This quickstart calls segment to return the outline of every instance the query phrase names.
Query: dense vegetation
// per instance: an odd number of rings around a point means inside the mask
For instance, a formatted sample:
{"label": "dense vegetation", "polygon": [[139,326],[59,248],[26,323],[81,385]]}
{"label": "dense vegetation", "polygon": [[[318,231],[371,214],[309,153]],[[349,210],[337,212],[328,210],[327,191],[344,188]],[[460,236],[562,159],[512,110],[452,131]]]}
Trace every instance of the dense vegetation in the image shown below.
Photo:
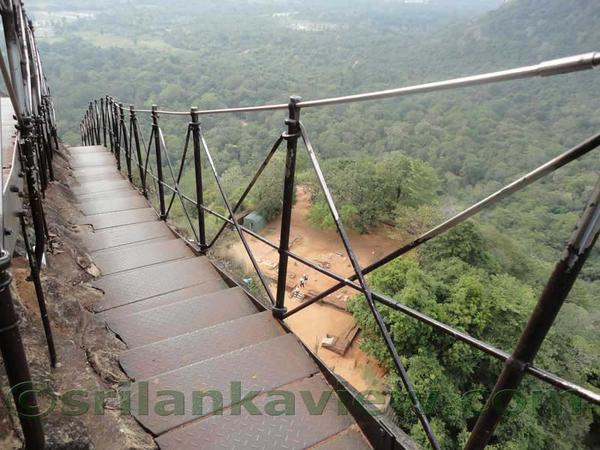
{"label": "dense vegetation", "polygon": [[[192,103],[203,109],[286,101],[290,93],[309,99],[388,88],[521,65],[596,49],[600,38],[600,6],[594,0],[515,0],[486,15],[481,12],[501,2],[448,1],[419,6],[382,1],[340,1],[170,2],[167,11],[158,0],[136,2],[42,1],[32,2],[51,9],[90,12],[94,16],[73,21],[63,16],[50,16],[52,34],[42,38],[42,56],[56,100],[61,131],[67,143],[78,143],[78,120],[90,99],[109,93],[143,108],[155,103],[166,109],[187,110]],[[413,236],[598,131],[597,100],[592,94],[600,89],[599,73],[580,73],[554,79],[538,79],[429,95],[303,111],[302,119],[314,143],[344,221],[362,233],[372,232],[383,223],[394,225],[402,238]],[[391,264],[369,277],[374,288],[408,305],[510,351],[599,174],[600,164],[596,152],[565,168],[407,258]],[[399,314],[384,311],[395,342],[447,448],[459,448],[475,418],[479,396],[473,396],[473,408],[464,408],[465,392],[490,388],[499,369],[498,363]],[[536,363],[573,381],[597,388],[600,381],[600,341],[597,335],[600,259],[596,250]],[[235,200],[284,126],[282,112],[206,117],[202,123],[228,194]],[[544,401],[524,413],[506,418],[496,436],[498,449],[575,449],[593,445],[600,422],[597,412],[552,408]],[[283,161],[279,154],[245,204],[270,218],[278,215]],[[298,161],[298,180],[314,190],[310,221],[319,228],[332,225],[305,155]],[[351,307],[364,332],[363,347],[387,366],[390,361],[360,298]],[[173,162],[181,155],[187,118],[160,117]],[[393,404],[406,430],[422,440],[403,393],[392,387]],[[224,213],[223,206],[207,171],[207,204]],[[544,385],[528,379],[524,391],[531,400]],[[192,173],[187,170],[181,183],[186,192],[194,193]],[[144,118],[144,133],[148,137],[148,117]],[[219,222],[208,223],[213,233]],[[179,204],[175,217],[183,215]]]}

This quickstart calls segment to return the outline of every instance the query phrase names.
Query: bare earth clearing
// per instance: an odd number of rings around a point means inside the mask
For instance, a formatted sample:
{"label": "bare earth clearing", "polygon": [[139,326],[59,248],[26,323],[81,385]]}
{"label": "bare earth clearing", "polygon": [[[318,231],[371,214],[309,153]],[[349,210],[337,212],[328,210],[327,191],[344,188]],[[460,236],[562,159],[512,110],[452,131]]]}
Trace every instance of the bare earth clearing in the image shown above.
{"label": "bare earth clearing", "polygon": [[[351,288],[345,288],[326,298],[327,304],[321,303],[312,305],[287,319],[289,327],[338,374],[348,381],[359,391],[385,388],[385,370],[359,348],[360,333],[343,357],[322,346],[322,340],[328,336],[342,336],[355,325],[352,315],[344,310],[346,301],[356,293]],[[346,276],[353,274],[350,263],[345,254],[344,247],[335,230],[321,230],[314,227],[307,221],[307,215],[310,205],[310,191],[303,185],[297,187],[296,203],[293,210],[290,242],[292,251],[337,273]],[[302,301],[291,294],[294,288],[308,298],[336,284],[334,280],[291,259],[288,268],[288,279],[286,305],[290,310]],[[349,232],[351,243],[360,262],[363,267],[383,256],[398,245],[397,241],[389,237],[387,229],[382,229],[367,235]],[[278,253],[259,241],[249,237],[249,243],[258,262],[266,275],[270,278],[272,291],[276,292]],[[237,242],[229,247],[229,254],[244,264],[249,272],[252,267],[241,242]],[[279,240],[280,217],[267,224],[260,234],[276,244]],[[300,287],[300,281],[304,274],[308,277],[304,287]]]}

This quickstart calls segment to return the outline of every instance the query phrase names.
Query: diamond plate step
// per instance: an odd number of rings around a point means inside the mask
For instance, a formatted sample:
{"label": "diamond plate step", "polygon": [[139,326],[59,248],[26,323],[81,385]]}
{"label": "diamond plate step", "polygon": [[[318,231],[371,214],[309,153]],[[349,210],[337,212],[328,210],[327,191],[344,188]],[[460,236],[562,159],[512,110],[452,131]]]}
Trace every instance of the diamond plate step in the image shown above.
{"label": "diamond plate step", "polygon": [[107,326],[125,342],[129,348],[134,348],[177,336],[253,314],[257,312],[256,308],[249,299],[241,288],[236,287],[198,297],[187,299],[165,306],[159,307],[122,317],[107,320]]}
{"label": "diamond plate step", "polygon": [[[279,402],[276,410],[283,410],[281,394],[277,395],[266,393],[256,398],[253,403],[261,415],[251,415],[243,407],[240,414],[231,409],[224,411],[223,415],[215,415],[179,428],[156,438],[161,449],[212,450],[217,449],[240,450],[299,450],[309,448],[322,441],[343,431],[354,424],[350,415],[340,413],[338,397],[320,374],[279,386],[277,390],[285,392],[287,398],[292,398],[296,410],[291,414],[274,415],[267,407],[268,402]],[[245,392],[253,388],[242,383]],[[229,392],[227,388],[224,393],[225,398]],[[273,370],[282,370],[274,365]],[[209,404],[211,400],[206,400],[204,404]]]}
{"label": "diamond plate step", "polygon": [[285,334],[282,328],[273,317],[269,310],[193,332],[132,349],[120,354],[119,359],[122,368],[133,380],[142,380],[205,360]]}
{"label": "diamond plate step", "polygon": [[87,153],[100,153],[104,152],[106,153],[110,153],[110,151],[105,147],[101,145],[95,145],[93,146],[81,146],[71,147],[67,150],[73,155]]}
{"label": "diamond plate step", "polygon": [[99,166],[108,166],[115,167],[116,160],[112,154],[106,153],[89,152],[87,153],[75,154],[71,156],[70,160],[70,164],[72,168],[83,168]]}
{"label": "diamond plate step", "polygon": [[116,198],[108,200],[97,200],[87,201],[80,204],[79,208],[84,215],[92,215],[110,212],[143,208],[149,207],[147,199],[142,196],[135,198]]}
{"label": "diamond plate step", "polygon": [[121,190],[131,190],[132,187],[128,180],[123,179],[119,180],[97,181],[82,183],[76,186],[71,186],[71,190],[76,196],[80,196],[94,193],[107,192]]}
{"label": "diamond plate step", "polygon": [[[318,368],[305,352],[295,336],[288,334],[202,362],[191,365],[156,377],[148,380],[148,405],[156,405],[161,398],[158,392],[165,390],[178,390],[187,400],[184,406],[184,415],[158,415],[155,408],[150,408],[147,414],[141,409],[138,401],[140,384],[135,382],[132,386],[132,407],[134,417],[146,428],[156,435],[213,412],[214,406],[210,399],[204,402],[204,411],[192,411],[192,391],[214,390],[223,393],[223,408],[232,404],[231,393],[231,382],[241,383],[241,396],[246,395],[250,391],[268,391],[316,373]],[[233,422],[243,421],[243,416],[233,418]],[[346,417],[343,421],[346,428],[349,421]],[[255,433],[254,439],[260,438],[259,433]],[[175,436],[172,442],[176,442],[179,437]],[[179,449],[189,447],[178,445]],[[236,434],[230,431],[234,439]]]}
{"label": "diamond plate step", "polygon": [[82,203],[90,201],[103,200],[111,200],[115,198],[125,198],[142,197],[139,191],[130,188],[128,189],[122,189],[116,190],[91,193],[75,195],[78,203]]}
{"label": "diamond plate step", "polygon": [[107,249],[129,244],[145,241],[162,237],[174,237],[173,233],[167,225],[162,221],[154,221],[145,223],[128,225],[102,230],[96,231],[85,238],[84,242],[89,251],[93,252],[98,250]]}
{"label": "diamond plate step", "polygon": [[217,272],[205,257],[194,258],[165,263],[103,277],[99,280],[93,283],[93,286],[103,291],[105,295],[95,304],[95,311],[99,312],[152,297],[210,281],[221,280]]}
{"label": "diamond plate step", "polygon": [[101,173],[103,172],[78,175],[74,176],[75,180],[81,183],[85,183],[95,181],[121,180],[126,179],[123,175],[115,169],[108,172]]}
{"label": "diamond plate step", "polygon": [[157,215],[153,208],[148,208],[120,211],[115,212],[84,216],[77,221],[81,225],[91,225],[95,230],[99,230],[109,228],[138,223],[142,223],[157,220]]}
{"label": "diamond plate step", "polygon": [[111,166],[102,166],[85,168],[73,169],[72,171],[72,175],[77,178],[80,178],[92,175],[105,174],[116,173],[120,173],[116,167],[116,165]]}
{"label": "diamond plate step", "polygon": [[95,264],[100,270],[103,275],[111,274],[152,265],[155,264],[193,256],[194,254],[184,241],[177,239],[173,240],[161,241],[152,241],[133,247],[121,248],[93,254],[93,260]]}
{"label": "diamond plate step", "polygon": [[228,289],[227,285],[222,279],[212,281],[171,292],[166,294],[148,298],[143,300],[118,307],[107,311],[103,313],[106,321],[151,309],[171,304],[194,297],[202,296],[210,293]]}
{"label": "diamond plate step", "polygon": [[314,450],[371,450],[372,448],[368,442],[358,430],[349,429],[313,447]]}

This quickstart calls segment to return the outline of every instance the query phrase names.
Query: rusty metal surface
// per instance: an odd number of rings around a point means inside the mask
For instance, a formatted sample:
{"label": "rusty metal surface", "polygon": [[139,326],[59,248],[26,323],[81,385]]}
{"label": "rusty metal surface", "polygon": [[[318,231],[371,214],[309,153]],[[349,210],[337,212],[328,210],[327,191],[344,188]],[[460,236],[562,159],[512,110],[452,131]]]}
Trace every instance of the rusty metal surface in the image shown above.
{"label": "rusty metal surface", "polygon": [[155,264],[194,256],[194,254],[184,241],[178,239],[173,240],[161,241],[152,241],[133,247],[122,248],[95,253],[93,256],[94,263],[100,270],[103,275],[111,274]]}
{"label": "rusty metal surface", "polygon": [[[284,391],[293,395],[295,407],[294,415],[274,415],[265,413],[267,402],[275,400],[281,400],[281,396],[260,395],[253,402],[262,415],[250,415],[243,407],[240,414],[233,415],[231,410],[224,411],[223,415],[215,415],[189,424],[160,436],[156,439],[161,449],[212,450],[217,449],[240,450],[297,450],[309,448],[322,441],[343,431],[353,424],[351,416],[340,414],[338,407],[338,398],[320,374],[283,385],[277,386],[278,390]],[[318,404],[320,399],[327,399],[322,412],[316,414],[314,409],[312,414],[303,398],[309,396],[313,399],[313,403]],[[246,379],[242,379],[246,393],[252,386],[246,386]],[[291,354],[295,356],[298,351],[290,349]],[[273,339],[264,344],[276,343]],[[282,370],[274,365],[273,370]],[[258,355],[263,358],[268,355]],[[224,393],[230,393],[227,388]],[[282,410],[281,404],[277,409]],[[225,379],[232,379],[231,375]],[[205,404],[211,403],[207,400]]]}
{"label": "rusty metal surface", "polygon": [[116,180],[104,181],[96,181],[92,182],[82,183],[76,186],[71,186],[71,190],[76,196],[80,196],[95,193],[106,192],[120,190],[133,190],[128,180],[122,179],[121,180],[115,179]]}
{"label": "rusty metal surface", "polygon": [[142,380],[205,360],[285,334],[283,330],[273,317],[269,310],[210,327],[143,346],[121,353],[119,357],[120,365],[130,378],[137,380]]}
{"label": "rusty metal surface", "polygon": [[99,230],[91,234],[84,239],[84,242],[89,251],[96,251],[149,240],[164,237],[174,237],[173,233],[165,223],[161,221],[155,221],[146,223],[126,225],[103,230]]}
{"label": "rusty metal surface", "polygon": [[371,450],[372,448],[368,442],[360,432],[355,430],[349,429],[313,447],[314,450]]}
{"label": "rusty metal surface", "polygon": [[[150,405],[156,405],[158,391],[169,389],[180,391],[186,398],[190,399],[193,391],[214,390],[223,393],[223,407],[231,405],[231,382],[240,382],[244,396],[249,391],[268,391],[314,374],[319,370],[294,336],[289,333],[245,348],[164,374],[148,380],[148,399]],[[184,415],[174,415],[164,416],[159,414],[152,408],[145,414],[136,407],[140,384],[134,383],[132,387],[132,395],[133,415],[142,425],[156,435],[161,434],[170,429],[211,413],[214,406],[210,399],[204,402],[204,411],[193,414],[191,401],[185,403]],[[234,427],[229,430],[230,438],[234,439],[249,435],[245,426],[239,426],[244,420],[244,416],[233,417],[232,422],[239,425],[227,424]],[[300,433],[311,434],[304,430],[291,429],[291,433]],[[261,439],[255,428],[252,439]],[[328,420],[325,427],[332,428],[334,422]],[[347,427],[350,419],[346,418],[341,421]],[[177,448],[193,448],[180,444]],[[216,424],[220,431],[225,431],[220,424]],[[173,441],[177,440],[180,436],[174,436]],[[203,446],[204,450],[211,447]]]}
{"label": "rusty metal surface", "polygon": [[108,200],[94,200],[83,202],[78,206],[84,215],[91,215],[119,211],[143,208],[149,207],[148,202],[142,195],[136,198],[116,198]]}
{"label": "rusty metal surface", "polygon": [[256,313],[256,309],[241,288],[236,287],[198,297],[182,300],[166,306],[159,307],[123,317],[107,320],[107,326],[125,342],[130,349],[177,336]]}
{"label": "rusty metal surface", "polygon": [[93,283],[95,287],[103,291],[105,295],[95,304],[95,311],[99,312],[152,297],[210,281],[221,280],[217,272],[205,257],[194,258],[165,263],[117,274],[106,276]]}
{"label": "rusty metal surface", "polygon": [[86,216],[81,217],[77,222],[81,225],[91,225],[95,230],[99,230],[131,224],[148,222],[157,220],[157,216],[154,209],[148,207],[139,209],[122,211]]}
{"label": "rusty metal surface", "polygon": [[70,164],[72,168],[83,168],[99,166],[108,166],[115,167],[115,159],[113,155],[109,153],[88,152],[88,153],[75,154],[71,156],[70,160]]}
{"label": "rusty metal surface", "polygon": [[107,311],[103,313],[104,317],[106,321],[158,307],[167,305],[194,297],[198,297],[210,293],[228,289],[228,287],[223,280],[219,279],[185,288],[165,294],[152,297],[139,301],[121,306]]}

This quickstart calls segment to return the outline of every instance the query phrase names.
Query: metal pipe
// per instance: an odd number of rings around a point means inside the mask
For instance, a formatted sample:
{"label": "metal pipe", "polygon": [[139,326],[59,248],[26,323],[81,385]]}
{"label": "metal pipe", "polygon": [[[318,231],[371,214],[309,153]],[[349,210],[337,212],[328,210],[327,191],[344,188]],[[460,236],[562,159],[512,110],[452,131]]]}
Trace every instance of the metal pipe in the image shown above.
{"label": "metal pipe", "polygon": [[11,74],[10,78],[12,86],[14,87],[15,100],[13,107],[18,117],[24,116],[28,111],[27,107],[23,74],[21,70],[21,54],[18,42],[18,34],[15,21],[14,5],[11,1],[9,8],[1,12],[9,67]]}
{"label": "metal pipe", "polygon": [[106,118],[105,111],[104,98],[100,98],[101,119],[102,124],[103,144],[105,148],[107,145],[106,124]]}
{"label": "metal pipe", "polygon": [[115,153],[114,140],[112,125],[112,99],[106,94],[106,116],[108,130],[108,134],[110,145],[110,149],[113,154]]}
{"label": "metal pipe", "polygon": [[[132,174],[132,170],[131,157],[129,145],[129,140],[127,132],[127,128],[125,125],[125,117],[124,112],[123,103],[118,104],[119,114],[119,121],[120,135],[122,138],[125,153],[128,181],[133,182]],[[99,134],[98,136],[98,142],[99,140]]]}
{"label": "metal pipe", "polygon": [[112,124],[115,146],[115,152],[117,168],[120,172],[121,169],[121,140],[119,122],[119,107],[117,102],[112,102]]}
{"label": "metal pipe", "polygon": [[137,164],[139,172],[140,180],[142,187],[142,194],[147,198],[148,193],[147,192],[146,187],[144,170],[142,164],[142,159],[138,126],[137,121],[137,117],[134,105],[130,105],[130,139],[133,138],[133,142],[135,146],[137,158]]}
{"label": "metal pipe", "polygon": [[300,110],[297,106],[302,98],[295,96],[290,98],[288,107],[289,115],[285,122],[288,128],[283,137],[287,142],[287,146],[284,179],[284,183],[279,251],[279,258],[277,284],[276,301],[273,311],[274,316],[281,319],[287,310],[285,304],[288,258],[287,252],[289,248],[292,210],[295,192],[294,182],[298,139],[300,135],[299,120],[300,122]]}
{"label": "metal pipe", "polygon": [[431,446],[435,450],[442,450],[419,400],[415,389],[401,360],[388,329],[374,301],[372,292],[369,287],[351,244],[324,176],[312,145],[303,127],[298,123],[300,132],[311,162],[315,171],[319,184],[323,193],[348,257],[350,261],[368,305],[386,345],[396,370],[408,395],[414,412],[422,427]]}
{"label": "metal pipe", "polygon": [[[261,270],[259,265],[254,256],[242,231],[237,221],[233,220],[233,225],[238,234],[247,254],[268,297],[272,304],[275,304],[275,300],[264,275]],[[207,160],[213,174],[217,186],[229,215],[234,218],[234,215],[226,194],[222,186],[220,178],[211,154],[209,150],[203,134],[200,127],[200,140],[205,152]]]}
{"label": "metal pipe", "polygon": [[[233,209],[234,214],[241,206],[253,187],[256,183],[283,141],[283,137],[281,135],[274,144],[266,157],[261,164],[259,168],[245,190],[240,197]],[[207,247],[210,248],[214,245],[226,227],[227,223],[225,222],[218,231],[210,242]]]}
{"label": "metal pipe", "polygon": [[[461,223],[467,220],[491,205],[496,203],[562,167],[590,152],[600,146],[600,133],[584,141],[560,155],[492,194],[437,226],[426,232],[403,246],[364,268],[363,273],[367,274],[403,255]],[[286,314],[286,318],[344,287],[343,282],[333,286],[301,304]],[[356,275],[352,275],[349,279],[356,280]]]}
{"label": "metal pipe", "polygon": [[600,64],[600,53],[591,52],[583,54],[543,62],[535,65],[465,77],[388,90],[310,101],[300,103],[300,108],[334,105],[380,99],[427,93],[506,81],[536,77],[544,77],[591,69]]}
{"label": "metal pipe", "polygon": [[512,354],[505,363],[504,367],[486,403],[483,413],[478,419],[464,450],[480,450],[486,446],[519,387],[527,366],[531,365],[571,290],[600,233],[600,177],[594,191],[573,234],[546,285]]}
{"label": "metal pipe", "polygon": [[[429,83],[387,90],[344,96],[328,98],[299,102],[297,106],[303,108],[334,105],[397,97],[448,90],[520,79],[554,76],[579,71],[592,69],[600,63],[600,52],[591,52],[583,54],[541,62],[539,64],[499,71]],[[289,104],[272,104],[268,105],[214,109],[197,111],[199,115],[234,113],[261,112],[287,109]],[[185,115],[190,113],[177,111],[167,111],[161,110],[160,114]],[[150,110],[139,110],[139,112],[153,112]]]}
{"label": "metal pipe", "polygon": [[17,314],[14,308],[13,300],[10,290],[11,275],[7,272],[10,265],[10,255],[2,249],[0,256],[0,350],[3,357],[5,369],[25,440],[25,447],[29,450],[37,450],[45,448],[45,442],[35,390],[32,382],[24,347],[19,330],[19,323]]}
{"label": "metal pipe", "polygon": [[20,213],[20,221],[23,240],[30,266],[30,277],[34,285],[42,322],[47,344],[51,366],[56,369],[57,357],[50,320],[48,314],[43,288],[40,277],[40,271],[39,266],[34,256],[32,248],[31,248],[26,226],[24,214]]}
{"label": "metal pipe", "polygon": [[189,127],[192,135],[193,145],[194,165],[196,200],[196,208],[198,219],[198,233],[199,241],[198,243],[201,251],[205,251],[207,247],[206,240],[205,218],[204,211],[200,205],[204,205],[202,169],[201,156],[200,131],[200,124],[197,107],[192,107],[190,112],[191,120]]}
{"label": "metal pipe", "polygon": [[[373,291],[373,297],[377,302],[423,323],[430,327],[481,351],[501,361],[507,361],[509,354],[489,344],[407,306],[388,296]],[[532,365],[525,368],[528,374],[562,390],[567,390],[587,401],[600,405],[600,395],[590,390],[563,379],[551,373]],[[354,282],[320,266],[305,258],[288,250],[288,256],[312,269],[332,278],[361,293],[363,292],[362,288]],[[279,246],[251,230],[241,225],[240,229],[247,234],[273,249],[278,250]],[[233,220],[205,206],[201,206],[203,210],[228,224],[233,225]],[[284,319],[292,315],[295,310],[290,310],[284,315]],[[184,196],[184,199],[195,205],[195,203],[191,198]]]}
{"label": "metal pipe", "polygon": [[156,105],[152,105],[152,126],[154,135],[154,139],[157,169],[157,173],[159,181],[158,188],[160,211],[160,216],[161,220],[166,220],[166,212],[165,205],[164,188],[162,184],[164,180],[163,174],[161,144],[160,134],[158,109]]}

